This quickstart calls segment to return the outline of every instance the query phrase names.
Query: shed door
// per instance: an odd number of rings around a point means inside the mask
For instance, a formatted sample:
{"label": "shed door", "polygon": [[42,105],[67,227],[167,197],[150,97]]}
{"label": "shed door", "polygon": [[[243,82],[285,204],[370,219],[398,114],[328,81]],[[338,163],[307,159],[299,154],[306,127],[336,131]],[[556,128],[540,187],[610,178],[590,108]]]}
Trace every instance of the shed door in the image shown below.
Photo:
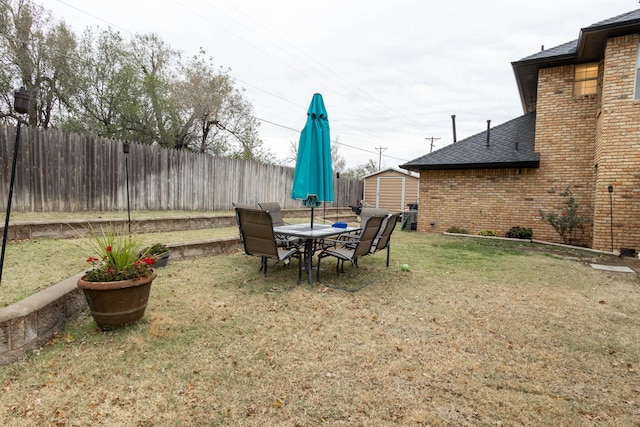
{"label": "shed door", "polygon": [[381,177],[383,176],[377,178],[376,208],[385,208],[396,212],[404,210],[405,196],[405,177]]}

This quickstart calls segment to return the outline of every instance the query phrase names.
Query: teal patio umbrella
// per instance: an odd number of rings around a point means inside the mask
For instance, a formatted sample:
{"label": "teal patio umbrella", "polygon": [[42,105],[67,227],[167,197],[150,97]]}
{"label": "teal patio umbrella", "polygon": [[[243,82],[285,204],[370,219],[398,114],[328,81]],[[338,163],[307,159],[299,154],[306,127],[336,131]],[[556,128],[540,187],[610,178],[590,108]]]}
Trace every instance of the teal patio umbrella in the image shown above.
{"label": "teal patio umbrella", "polygon": [[311,208],[311,227],[313,227],[314,208],[319,207],[322,202],[334,202],[334,196],[332,161],[330,143],[330,132],[327,114],[321,94],[315,93],[313,97],[307,113],[307,120],[304,128],[301,133],[297,154],[291,198],[295,200],[302,200],[303,205]]}

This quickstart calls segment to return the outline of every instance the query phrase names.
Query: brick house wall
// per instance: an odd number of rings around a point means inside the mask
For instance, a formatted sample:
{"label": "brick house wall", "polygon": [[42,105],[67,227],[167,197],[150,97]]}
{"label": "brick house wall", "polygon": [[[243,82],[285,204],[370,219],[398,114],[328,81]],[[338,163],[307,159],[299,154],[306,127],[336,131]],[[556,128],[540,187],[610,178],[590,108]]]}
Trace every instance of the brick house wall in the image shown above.
{"label": "brick house wall", "polygon": [[573,89],[575,66],[570,65],[543,69],[539,71],[536,116],[535,150],[540,153],[540,168],[534,169],[421,170],[418,230],[442,232],[453,226],[463,228],[473,234],[485,229],[491,229],[502,235],[512,226],[532,227],[535,239],[563,243],[553,228],[541,221],[539,212],[555,210],[564,203],[561,194],[568,186],[580,207],[580,213],[591,219],[581,244],[603,250],[611,250],[610,215],[608,184],[614,184],[614,248],[640,248],[640,120],[640,102],[633,100],[638,35],[611,38],[607,44],[604,60],[599,63],[598,91],[596,95],[574,96]]}
{"label": "brick house wall", "polygon": [[451,227],[459,227],[473,234],[485,229],[491,229],[502,235],[512,226],[532,227],[537,236],[538,215],[536,205],[528,193],[534,189],[536,170],[532,169],[479,169],[475,170],[421,170],[420,193],[418,215],[418,231],[444,232]]}
{"label": "brick house wall", "polygon": [[[596,131],[596,122],[601,84],[596,95],[575,96],[573,90],[575,65],[540,69],[538,83],[538,98],[537,103],[535,148],[540,154],[541,161],[534,192],[536,201],[540,209],[546,212],[553,210],[562,205],[564,200],[560,193],[569,188],[580,208],[580,213],[592,219],[593,215],[595,178],[595,168],[594,155]],[[548,225],[543,223],[538,216],[534,233],[541,239],[562,243],[561,237]],[[592,246],[592,220],[590,224],[586,224],[585,237],[581,244]],[[535,233],[537,229],[543,231],[542,235]],[[602,70],[601,63],[598,69]]]}
{"label": "brick house wall", "polygon": [[[634,99],[636,64],[640,37],[635,34],[609,39],[605,50],[603,85],[601,107],[598,113],[597,140],[595,152],[596,175],[594,229],[594,248],[611,249],[611,201],[613,208],[613,249],[628,248],[640,250],[640,101]],[[607,188],[611,184],[615,188],[610,198]]]}
{"label": "brick house wall", "polygon": [[[539,78],[535,148],[541,155],[540,169],[491,169],[436,171],[421,171],[419,221],[418,230],[442,232],[453,226],[465,229],[472,234],[485,229],[493,230],[503,236],[511,226],[532,227],[536,239],[558,242],[563,241],[552,227],[542,222],[540,218],[540,210],[549,211],[563,204],[564,198],[560,195],[568,186],[580,206],[582,213],[591,217],[593,213],[594,163],[595,129],[597,105],[597,96],[573,97],[574,66],[564,66],[540,70]],[[590,245],[591,227],[587,228],[583,244]]]}

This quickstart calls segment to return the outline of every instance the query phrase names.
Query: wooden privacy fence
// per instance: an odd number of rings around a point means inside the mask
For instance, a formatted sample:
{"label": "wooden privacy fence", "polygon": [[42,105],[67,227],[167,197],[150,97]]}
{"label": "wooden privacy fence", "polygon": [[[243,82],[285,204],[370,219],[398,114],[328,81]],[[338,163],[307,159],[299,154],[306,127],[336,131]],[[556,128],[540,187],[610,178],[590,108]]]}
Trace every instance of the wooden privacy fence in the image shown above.
{"label": "wooden privacy fence", "polygon": [[[232,202],[255,204],[264,201],[278,201],[283,208],[299,208],[302,202],[290,199],[294,169],[244,160],[214,157],[208,155],[162,148],[148,145],[131,144],[129,154],[123,154],[123,141],[65,133],[55,130],[43,131],[22,126],[11,211],[39,212],[127,211],[127,176],[128,174],[130,210],[178,210],[211,211],[232,209]],[[6,208],[8,196],[16,128],[8,124],[0,124],[0,200]],[[345,206],[357,203],[362,198],[363,182],[358,180],[334,177],[335,202],[327,206]]]}

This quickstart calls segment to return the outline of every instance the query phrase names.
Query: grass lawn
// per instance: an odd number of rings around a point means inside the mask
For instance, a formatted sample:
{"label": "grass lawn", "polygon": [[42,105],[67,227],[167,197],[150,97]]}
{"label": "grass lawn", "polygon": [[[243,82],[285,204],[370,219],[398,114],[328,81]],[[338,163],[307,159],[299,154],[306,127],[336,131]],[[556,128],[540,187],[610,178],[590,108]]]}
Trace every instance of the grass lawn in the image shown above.
{"label": "grass lawn", "polygon": [[[7,243],[0,292],[0,307],[5,307],[91,267],[86,261],[88,254],[86,247],[86,239],[36,239]],[[142,241],[149,245],[157,242],[170,243],[230,237],[238,236],[238,227],[215,228],[146,234],[142,235]]]}
{"label": "grass lawn", "polygon": [[[396,231],[392,237],[392,267],[385,269],[383,253],[360,259],[360,268],[345,266],[346,274],[337,278],[334,261],[323,261],[323,284],[295,286],[296,266],[270,268],[266,279],[258,271],[259,259],[241,253],[170,261],[153,283],[148,311],[140,322],[115,332],[99,332],[88,314],[81,316],[50,342],[21,361],[0,368],[0,425],[131,426],[326,426],[451,425],[459,426],[532,425],[637,425],[640,413],[640,280],[636,273],[614,273],[592,269],[573,252],[556,249],[539,251],[527,243]],[[587,254],[591,261],[607,263],[606,257]],[[411,265],[411,272],[400,271],[403,263]],[[35,266],[47,258],[31,258]]]}

